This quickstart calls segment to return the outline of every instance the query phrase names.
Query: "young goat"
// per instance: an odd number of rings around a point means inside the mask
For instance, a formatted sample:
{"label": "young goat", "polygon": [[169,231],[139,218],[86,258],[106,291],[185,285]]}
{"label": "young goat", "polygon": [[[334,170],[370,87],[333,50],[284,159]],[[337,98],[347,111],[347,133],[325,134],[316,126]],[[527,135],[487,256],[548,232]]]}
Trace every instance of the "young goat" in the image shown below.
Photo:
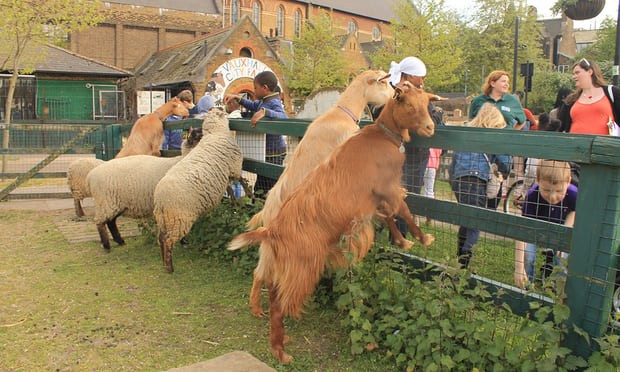
{"label": "young goat", "polygon": [[326,266],[343,266],[347,264],[344,253],[348,249],[357,261],[366,255],[374,239],[375,230],[372,220],[376,217],[384,218],[392,232],[397,231],[393,218],[396,213],[406,220],[414,237],[425,246],[431,245],[435,238],[428,234],[423,234],[415,222],[404,200],[405,192],[401,185],[402,169],[405,157],[403,143],[410,141],[409,130],[426,137],[433,135],[435,126],[427,111],[428,100],[437,98],[406,82],[397,88],[393,100],[389,100],[381,115],[374,124],[366,127],[335,149],[328,159],[319,165],[284,202],[279,212],[268,226],[236,236],[229,244],[229,250],[235,250],[251,244],[261,243],[260,258],[263,265],[262,279],[268,288],[270,301],[270,336],[272,353],[280,362],[289,362],[293,358],[284,351],[285,334],[283,323],[284,316],[293,316],[299,318],[304,302],[313,291]]}
{"label": "young goat", "polygon": [[145,115],[138,119],[133,125],[126,143],[122,148],[115,158],[120,158],[135,155],[147,155],[160,156],[160,151],[164,138],[163,123],[170,115],[185,116],[189,115],[188,110],[177,97],[175,97],[163,105],[156,109],[153,113]]}

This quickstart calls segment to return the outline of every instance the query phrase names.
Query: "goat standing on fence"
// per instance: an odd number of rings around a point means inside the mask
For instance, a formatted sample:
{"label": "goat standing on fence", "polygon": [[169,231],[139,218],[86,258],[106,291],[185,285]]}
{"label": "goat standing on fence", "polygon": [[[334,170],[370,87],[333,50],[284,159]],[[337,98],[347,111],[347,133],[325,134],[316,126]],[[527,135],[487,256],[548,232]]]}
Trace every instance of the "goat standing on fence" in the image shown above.
{"label": "goat standing on fence", "polygon": [[283,323],[283,316],[300,316],[304,302],[313,291],[326,266],[346,266],[345,251],[350,251],[356,261],[363,258],[370,248],[375,234],[373,218],[378,217],[385,219],[391,231],[397,231],[393,218],[397,213],[406,219],[413,234],[424,246],[429,246],[435,240],[431,235],[422,233],[416,225],[404,199],[406,194],[401,184],[402,168],[405,159],[403,143],[410,140],[409,129],[426,138],[434,133],[434,124],[426,109],[431,95],[405,81],[402,86],[397,87],[394,99],[389,101],[382,113],[375,123],[364,128],[334,150],[330,157],[320,164],[284,202],[279,212],[268,227],[261,227],[254,231],[240,234],[231,241],[228,249],[235,250],[251,244],[261,243],[260,259],[264,264],[264,280],[268,288],[270,300],[271,346],[273,355],[282,362],[289,362],[293,358],[284,351],[285,337]]}
{"label": "goat standing on fence", "polygon": [[145,115],[138,119],[133,125],[129,136],[125,144],[115,158],[120,158],[135,155],[147,155],[160,156],[160,152],[164,139],[164,135],[163,122],[172,115],[184,117],[189,115],[188,108],[183,104],[179,98],[175,97],[163,105],[156,109],[153,113]]}
{"label": "goat standing on fence", "polygon": [[[383,71],[377,71],[369,70],[356,77],[349,85],[332,108],[314,120],[308,127],[303,137],[292,155],[287,160],[285,169],[267,196],[263,209],[248,222],[248,228],[252,231],[261,225],[267,226],[280,209],[283,202],[286,198],[321,161],[327,158],[337,146],[359,130],[359,118],[368,103],[384,105],[393,95],[394,91],[385,78],[389,76]],[[263,316],[260,300],[261,281],[263,266],[260,260],[255,270],[254,280],[250,296],[250,306],[254,316]],[[410,248],[410,243],[400,248]]]}

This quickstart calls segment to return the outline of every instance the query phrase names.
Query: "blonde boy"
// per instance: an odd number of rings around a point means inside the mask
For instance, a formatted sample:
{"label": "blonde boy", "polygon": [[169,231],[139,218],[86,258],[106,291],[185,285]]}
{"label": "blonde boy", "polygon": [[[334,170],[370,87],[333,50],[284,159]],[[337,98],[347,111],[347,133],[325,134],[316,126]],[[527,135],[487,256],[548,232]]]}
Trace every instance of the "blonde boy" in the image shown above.
{"label": "blonde boy", "polygon": [[[559,223],[572,227],[574,223],[577,194],[577,187],[571,184],[571,174],[570,165],[566,162],[551,160],[540,160],[536,170],[536,183],[528,192],[522,207],[522,216],[529,217],[555,223]],[[534,281],[534,267],[536,256],[536,244],[517,241],[515,251],[515,272],[514,276],[515,284],[525,290],[526,283]]]}

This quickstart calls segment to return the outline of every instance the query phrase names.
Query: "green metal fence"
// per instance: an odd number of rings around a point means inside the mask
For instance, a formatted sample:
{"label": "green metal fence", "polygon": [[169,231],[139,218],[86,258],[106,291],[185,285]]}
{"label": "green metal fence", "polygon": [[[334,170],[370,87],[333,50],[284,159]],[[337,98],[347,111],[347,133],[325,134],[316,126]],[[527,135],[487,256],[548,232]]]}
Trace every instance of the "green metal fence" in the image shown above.
{"label": "green metal fence", "polygon": [[[424,147],[433,147],[456,151],[483,152],[576,162],[581,165],[581,172],[575,226],[571,228],[560,225],[486,209],[459,204],[453,201],[432,199],[410,193],[406,202],[414,214],[427,217],[453,225],[466,225],[494,235],[510,239],[535,242],[540,245],[570,253],[566,287],[567,301],[571,311],[569,323],[580,327],[593,337],[599,337],[608,331],[620,244],[620,138],[541,132],[527,132],[446,126],[437,128],[434,136],[430,138],[412,138],[415,144]],[[297,136],[302,136],[310,121],[291,119],[260,122],[256,128],[250,128],[248,120],[234,119],[229,122],[232,130],[257,133],[270,133]],[[508,284],[480,278],[488,284],[504,290],[495,292],[518,313],[527,313],[529,301],[549,301],[538,295],[526,293]],[[281,171],[282,167],[248,159],[244,161],[244,170],[267,175],[274,175]],[[592,348],[579,334],[571,333],[565,343],[579,355],[590,355]],[[166,128],[181,128],[198,127],[201,123],[195,119],[166,124]]]}
{"label": "green metal fence", "polygon": [[[458,204],[448,196],[434,199],[412,194],[407,196],[407,203],[414,214],[427,217],[445,224],[443,239],[450,245],[456,234],[451,227],[462,225],[479,229],[495,239],[505,239],[505,246],[495,249],[506,255],[514,244],[514,240],[531,241],[548,248],[554,248],[570,253],[567,270],[568,276],[565,289],[571,313],[569,323],[577,325],[595,338],[610,331],[609,318],[616,277],[620,244],[620,138],[540,132],[529,132],[457,127],[439,127],[432,138],[413,138],[414,143],[419,146],[441,148],[445,150],[483,152],[578,162],[581,167],[576,219],[574,228],[481,208]],[[122,137],[129,134],[130,125],[101,125],[96,131],[84,137],[88,147],[99,158],[106,160],[112,159],[122,147]],[[510,280],[476,276],[477,280],[487,283],[500,301],[508,303],[516,314],[526,314],[529,309],[528,302],[535,301],[549,304],[550,300],[536,293],[527,293],[512,286]],[[254,128],[250,128],[248,120],[232,119],[229,126],[232,130],[245,133],[270,133],[302,137],[310,121],[297,119],[262,121]],[[246,158],[242,166],[246,171],[276,178],[284,168],[258,160]],[[565,344],[580,355],[590,355],[591,347],[579,334],[571,333]],[[19,146],[29,146],[23,139],[35,136],[37,147],[42,144],[42,134],[19,134],[19,127],[11,149],[2,151],[3,155],[19,153]],[[191,119],[164,123],[165,129],[185,129],[201,127],[201,120]],[[164,156],[177,155],[177,151],[163,151]],[[54,140],[46,149],[52,151],[58,143]],[[54,138],[63,139],[65,134],[57,133]],[[496,264],[492,259],[484,263],[490,266]]]}

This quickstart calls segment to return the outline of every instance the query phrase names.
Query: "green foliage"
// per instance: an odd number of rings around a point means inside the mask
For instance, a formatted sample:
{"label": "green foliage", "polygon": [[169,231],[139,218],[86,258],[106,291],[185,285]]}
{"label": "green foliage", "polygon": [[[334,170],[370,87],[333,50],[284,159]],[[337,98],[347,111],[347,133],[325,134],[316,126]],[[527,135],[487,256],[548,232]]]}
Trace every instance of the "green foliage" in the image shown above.
{"label": "green foliage", "polygon": [[535,114],[539,114],[545,111],[548,112],[553,108],[558,90],[562,87],[573,89],[574,85],[571,74],[558,72],[550,68],[536,68],[532,81],[532,91],[528,93],[528,108]]}
{"label": "green foliage", "polygon": [[620,349],[612,335],[599,340],[601,351],[593,355],[588,363],[559,344],[567,331],[563,324],[568,319],[569,309],[562,301],[562,293],[557,293],[562,284],[558,281],[550,281],[544,288],[546,294],[555,300],[555,306],[543,306],[533,303],[531,319],[514,315],[508,306],[494,303],[490,294],[483,284],[472,285],[469,272],[449,268],[442,270],[430,267],[412,272],[402,261],[399,255],[388,249],[377,249],[350,270],[339,270],[335,290],[341,294],[336,304],[345,315],[342,324],[348,329],[352,354],[361,354],[377,349],[383,358],[390,360],[400,369],[412,370],[543,370],[572,370],[589,366],[594,369],[615,364]]}
{"label": "green foliage", "polygon": [[[605,62],[613,62],[616,46],[616,21],[608,17],[603,20],[600,28],[596,34],[596,42],[584,49],[574,60],[578,60],[585,57],[594,61],[601,65]],[[602,71],[605,72],[607,71],[600,66]]]}
{"label": "green foliage", "polygon": [[393,38],[386,40],[386,46],[370,56],[373,64],[376,68],[388,69],[391,61],[399,61],[408,56],[415,56],[423,60],[428,69],[428,74],[424,84],[434,91],[441,91],[447,87],[456,84],[460,79],[459,74],[454,74],[463,62],[463,50],[458,41],[459,29],[453,25],[457,15],[445,9],[443,0],[423,0],[414,3],[407,1],[400,1],[397,10],[398,19],[392,22]]}
{"label": "green foliage", "polygon": [[327,13],[323,13],[311,22],[304,23],[300,36],[294,39],[292,52],[284,51],[285,59],[291,62],[285,67],[287,78],[287,83],[290,89],[299,97],[304,97],[322,87],[345,86],[348,80],[345,70],[346,62],[341,52],[342,39],[334,36],[331,17]]}
{"label": "green foliage", "polygon": [[201,249],[206,254],[232,266],[243,273],[251,273],[257,264],[258,256],[257,247],[249,247],[245,249],[231,252],[226,249],[233,237],[246,231],[245,225],[250,218],[262,209],[264,200],[258,198],[253,202],[247,197],[243,197],[236,200],[237,204],[233,203],[230,198],[224,198],[220,204],[210,214],[199,219],[193,226],[187,238],[190,247]]}

